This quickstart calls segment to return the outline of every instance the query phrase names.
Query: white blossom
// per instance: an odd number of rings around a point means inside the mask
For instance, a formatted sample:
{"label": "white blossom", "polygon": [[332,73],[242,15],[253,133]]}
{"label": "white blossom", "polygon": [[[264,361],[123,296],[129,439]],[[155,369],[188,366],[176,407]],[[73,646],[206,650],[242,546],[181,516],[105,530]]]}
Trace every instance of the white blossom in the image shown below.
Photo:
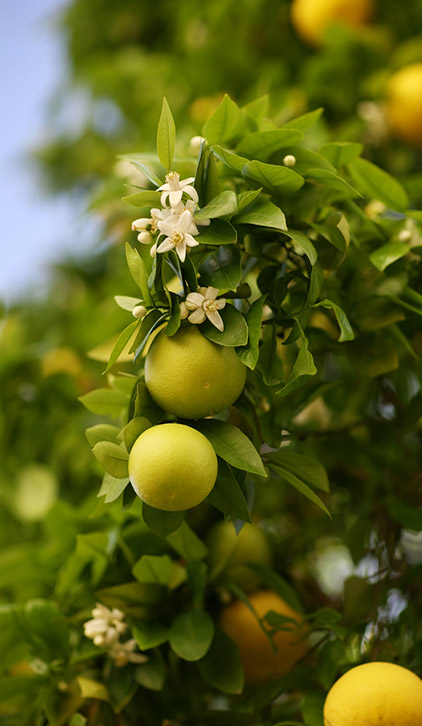
{"label": "white blossom", "polygon": [[198,230],[189,211],[185,210],[175,222],[173,217],[159,222],[160,235],[166,235],[164,240],[156,249],[157,254],[167,252],[172,249],[175,249],[177,254],[182,262],[185,261],[187,248],[196,246],[200,243],[191,236],[199,234]]}
{"label": "white blossom", "polygon": [[166,183],[162,185],[158,188],[158,191],[162,191],[161,200],[162,207],[165,207],[168,199],[171,207],[175,207],[182,199],[184,193],[188,195],[194,202],[198,203],[198,195],[195,189],[192,185],[194,181],[194,177],[190,177],[180,181],[180,175],[176,172],[170,171],[166,176]]}
{"label": "white blossom", "polygon": [[113,645],[109,652],[110,657],[112,658],[117,666],[121,667],[125,665],[129,662],[141,664],[145,662],[149,659],[140,652],[135,652],[136,647],[136,642],[133,638],[123,643],[117,643]]}
{"label": "white blossom", "polygon": [[116,608],[110,609],[98,602],[92,612],[93,618],[84,624],[84,633],[87,638],[92,639],[96,646],[106,648],[110,657],[114,660],[117,666],[123,666],[130,662],[137,663],[142,663],[148,660],[146,656],[139,652],[135,652],[137,647],[135,639],[130,639],[122,643],[119,636],[126,631],[128,626],[124,621],[124,613]]}
{"label": "white blossom", "polygon": [[180,314],[182,319],[186,318],[193,324],[200,324],[207,319],[221,332],[224,330],[224,323],[218,311],[224,308],[226,304],[226,299],[216,299],[218,292],[216,288],[211,286],[207,287],[199,287],[197,292],[188,294],[185,301],[180,304]]}
{"label": "white blossom", "polygon": [[296,158],[294,155],[288,154],[290,155],[286,155],[283,159],[283,164],[288,167],[293,167],[296,163]]}
{"label": "white blossom", "polygon": [[202,143],[206,142],[206,139],[202,136],[195,136],[190,139],[189,149],[192,153],[196,155],[199,153]]}
{"label": "white blossom", "polygon": [[133,221],[131,226],[133,231],[139,231],[138,240],[142,243],[150,243],[152,240],[152,236],[148,241],[140,236],[147,231],[152,235],[158,231],[158,226],[159,222],[173,216],[173,210],[169,208],[160,209],[156,208],[152,208],[150,212],[152,217],[148,218],[140,218]]}

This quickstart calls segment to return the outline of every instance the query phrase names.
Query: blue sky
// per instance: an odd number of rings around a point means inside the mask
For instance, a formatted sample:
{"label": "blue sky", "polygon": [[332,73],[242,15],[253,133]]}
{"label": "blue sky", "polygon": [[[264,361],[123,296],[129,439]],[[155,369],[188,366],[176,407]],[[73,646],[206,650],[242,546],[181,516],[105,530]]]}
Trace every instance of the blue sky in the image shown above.
{"label": "blue sky", "polygon": [[42,294],[45,290],[49,263],[58,260],[70,252],[80,254],[92,241],[92,228],[83,217],[82,210],[78,209],[67,198],[55,199],[47,196],[40,187],[39,179],[28,160],[27,153],[48,137],[47,105],[55,90],[67,75],[65,51],[62,38],[55,25],[55,16],[66,4],[66,0],[20,0],[16,2],[3,0],[0,4],[0,25],[2,29],[2,39],[0,45],[0,90],[2,101],[2,112],[0,116],[0,190],[2,229],[0,240],[0,299],[7,302],[33,294]]}

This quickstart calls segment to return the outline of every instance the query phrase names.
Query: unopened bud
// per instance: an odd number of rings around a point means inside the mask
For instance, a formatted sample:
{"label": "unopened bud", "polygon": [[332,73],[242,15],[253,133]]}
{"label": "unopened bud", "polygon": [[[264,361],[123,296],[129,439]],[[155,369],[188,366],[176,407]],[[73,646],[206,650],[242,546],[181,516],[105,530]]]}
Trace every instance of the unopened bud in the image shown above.
{"label": "unopened bud", "polygon": [[290,154],[291,155],[286,155],[283,159],[283,164],[288,167],[293,167],[296,163],[296,158],[295,156]]}
{"label": "unopened bud", "polygon": [[153,238],[152,234],[148,231],[143,231],[139,233],[137,237],[138,241],[142,244],[150,244],[153,242]]}
{"label": "unopened bud", "polygon": [[412,234],[410,230],[406,229],[405,229],[401,231],[398,236],[398,240],[401,242],[406,242],[411,238]]}
{"label": "unopened bud", "polygon": [[384,213],[387,208],[385,204],[379,200],[373,200],[367,204],[364,210],[368,217],[372,218]]}
{"label": "unopened bud", "polygon": [[147,311],[144,305],[137,305],[132,309],[132,314],[136,319],[140,319],[144,317]]}
{"label": "unopened bud", "polygon": [[200,136],[195,136],[191,138],[190,142],[189,149],[191,153],[196,155],[199,153],[201,146],[202,143],[207,141],[204,137]]}

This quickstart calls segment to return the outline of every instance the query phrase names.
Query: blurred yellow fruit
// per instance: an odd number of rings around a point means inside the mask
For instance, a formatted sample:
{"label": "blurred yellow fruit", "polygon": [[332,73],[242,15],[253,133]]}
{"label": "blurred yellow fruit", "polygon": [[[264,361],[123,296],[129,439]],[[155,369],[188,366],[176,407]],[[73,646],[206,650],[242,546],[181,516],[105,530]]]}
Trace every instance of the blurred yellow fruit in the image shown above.
{"label": "blurred yellow fruit", "polygon": [[129,458],[129,476],[134,489],[139,497],[150,506],[166,511],[181,511],[195,506],[205,499],[213,487],[216,480],[218,467],[216,454],[213,447],[203,434],[188,426],[175,423],[152,426],[139,436],[132,447]]}
{"label": "blurred yellow fruit", "polygon": [[245,523],[238,535],[233,524],[234,523],[221,521],[213,527],[207,541],[209,552],[208,560],[210,571],[221,572],[223,579],[235,583],[246,592],[250,592],[257,588],[261,581],[260,576],[244,563],[253,562],[267,566],[271,566],[271,550],[267,537],[261,528],[253,524]]}
{"label": "blurred yellow fruit", "polygon": [[232,348],[215,344],[206,339],[193,324],[184,325],[174,336],[168,337],[163,330],[152,344],[145,361],[145,382],[152,397],[161,408],[179,417],[191,419],[201,418],[219,413],[233,403],[239,396],[244,386],[246,378],[246,368]]}
{"label": "blurred yellow fruit", "polygon": [[[274,653],[269,639],[262,629],[257,619],[245,603],[239,600],[232,602],[223,609],[220,620],[220,626],[238,646],[241,660],[244,670],[246,683],[253,685],[259,685],[276,679],[289,672],[295,664],[305,653],[307,648],[302,617],[274,592],[261,590],[250,596],[248,600],[261,620],[270,611],[292,619],[297,622],[286,622],[283,626],[286,630],[280,630],[274,633],[273,640],[276,651]],[[272,628],[267,625],[268,630]]]}
{"label": "blurred yellow fruit", "polygon": [[317,45],[321,42],[324,31],[330,24],[341,23],[348,26],[357,27],[363,25],[369,21],[373,11],[373,5],[372,0],[293,0],[291,7],[291,21],[300,37],[311,45]]}
{"label": "blurred yellow fruit", "polygon": [[64,347],[60,347],[51,350],[45,353],[41,360],[41,368],[43,376],[46,377],[61,373],[65,373],[71,376],[76,377],[80,375],[82,371],[82,364],[77,354],[72,349]]}
{"label": "blurred yellow fruit", "polygon": [[420,726],[422,722],[422,680],[409,670],[393,663],[371,662],[352,668],[334,684],[328,694],[324,708],[324,726]]}
{"label": "blurred yellow fruit", "polygon": [[422,146],[422,62],[406,65],[394,74],[388,82],[386,111],[391,130],[394,135],[410,144],[418,146]]}

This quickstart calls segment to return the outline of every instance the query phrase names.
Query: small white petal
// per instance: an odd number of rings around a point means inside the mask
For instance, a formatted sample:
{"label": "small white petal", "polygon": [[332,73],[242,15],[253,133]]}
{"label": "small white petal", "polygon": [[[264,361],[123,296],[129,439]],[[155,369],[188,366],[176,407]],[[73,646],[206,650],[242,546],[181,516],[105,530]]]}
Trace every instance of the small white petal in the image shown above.
{"label": "small white petal", "polygon": [[189,293],[186,298],[186,307],[190,310],[194,310],[199,307],[202,307],[204,300],[204,296],[198,292],[196,293]]}
{"label": "small white petal", "polygon": [[168,236],[172,235],[178,226],[179,218],[172,216],[164,220],[158,221],[158,228],[160,232]]}
{"label": "small white petal", "polygon": [[97,647],[101,647],[105,645],[106,643],[105,637],[102,635],[97,635],[93,638],[93,642]]}
{"label": "small white petal", "polygon": [[208,286],[204,295],[205,300],[214,300],[216,297],[218,293],[218,289],[214,287],[210,286],[209,287]]}
{"label": "small white petal", "polygon": [[223,298],[222,298],[215,301],[215,306],[217,310],[223,309],[224,308],[226,304],[226,300]]}
{"label": "small white petal", "polygon": [[220,315],[217,311],[212,311],[214,312],[208,312],[207,311],[206,316],[211,323],[220,331],[223,332],[224,330],[224,323]]}
{"label": "small white petal", "polygon": [[151,247],[150,252],[150,256],[154,258],[156,256],[157,250],[157,245],[156,243]]}
{"label": "small white petal", "polygon": [[194,324],[200,324],[205,321],[206,318],[205,313],[202,307],[198,308],[191,313],[188,318],[189,322],[193,323]]}
{"label": "small white petal", "polygon": [[134,653],[129,655],[129,661],[131,662],[140,664],[148,661],[148,657],[140,653]]}
{"label": "small white petal", "polygon": [[195,181],[195,177],[190,177],[180,181],[180,186],[183,188],[191,184]]}
{"label": "small white petal", "polygon": [[198,194],[196,190],[193,186],[188,185],[183,188],[183,192],[187,194],[192,198],[194,202],[198,203],[199,199]]}
{"label": "small white petal", "polygon": [[175,245],[174,244],[170,237],[167,237],[157,248],[157,253],[164,253],[173,249]]}
{"label": "small white petal", "polygon": [[183,191],[184,190],[180,189],[178,190],[170,191],[169,194],[170,206],[173,208],[177,206],[177,205],[181,200],[183,195]]}
{"label": "small white petal", "polygon": [[178,256],[182,263],[183,261],[184,263],[186,256],[186,240],[185,238],[177,245],[176,250]]}
{"label": "small white petal", "polygon": [[184,236],[184,240],[185,244],[189,247],[199,246],[199,242],[193,238],[190,234],[185,234]]}
{"label": "small white petal", "polygon": [[147,226],[151,225],[151,219],[149,218],[140,218],[133,221],[131,227],[132,227],[132,231],[141,231],[145,230]]}
{"label": "small white petal", "polygon": [[187,318],[189,314],[189,310],[187,307],[185,302],[183,300],[180,304],[180,318],[183,319]]}
{"label": "small white petal", "polygon": [[177,230],[182,233],[187,233],[191,226],[192,222],[192,216],[189,210],[185,210],[181,215],[178,222]]}

